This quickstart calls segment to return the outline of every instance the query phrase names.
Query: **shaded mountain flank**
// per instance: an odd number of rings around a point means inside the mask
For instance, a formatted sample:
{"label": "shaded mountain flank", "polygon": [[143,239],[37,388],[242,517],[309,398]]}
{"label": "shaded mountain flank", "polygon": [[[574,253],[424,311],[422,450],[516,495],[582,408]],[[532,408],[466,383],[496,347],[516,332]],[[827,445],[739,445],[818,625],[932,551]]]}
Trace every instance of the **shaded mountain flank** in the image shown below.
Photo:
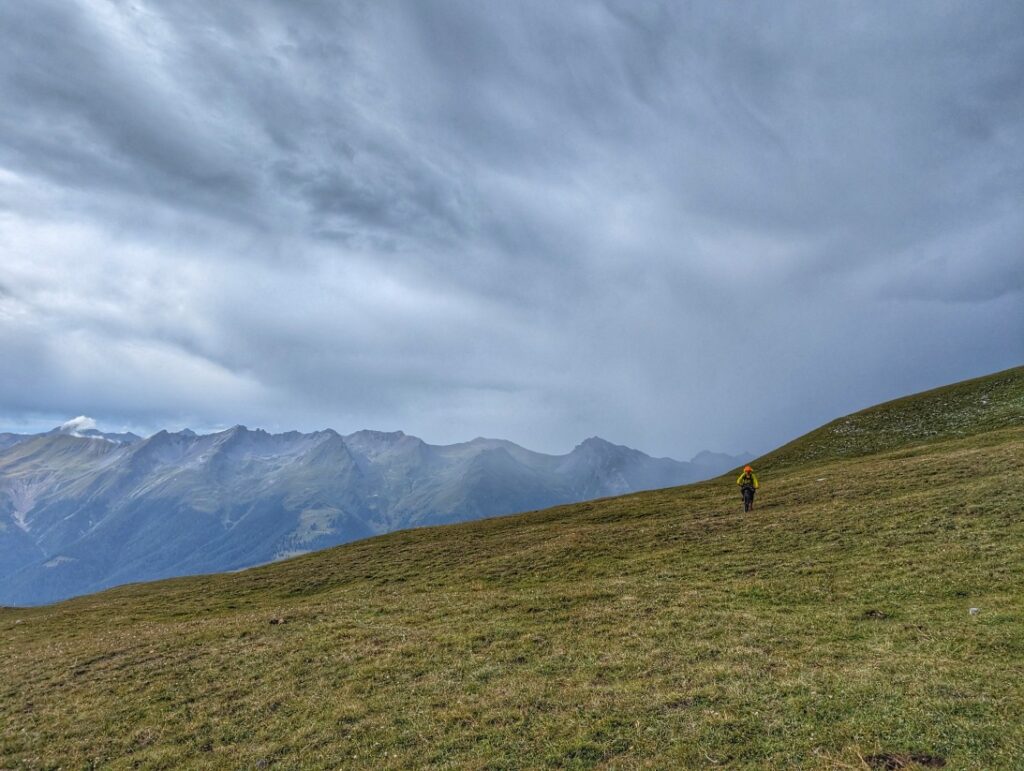
{"label": "shaded mountain flank", "polygon": [[45,603],[123,583],[182,575],[239,569],[398,529],[468,520],[637,491],[684,484],[721,473],[746,459],[704,452],[690,463],[655,457],[594,437],[562,456],[535,453],[508,441],[479,438],[463,443],[437,447],[401,432],[360,431],[343,437],[333,430],[272,434],[239,426],[214,434],[160,432],[148,438],[78,428],[73,420],[61,428],[39,435],[0,434],[0,604],[19,605]]}

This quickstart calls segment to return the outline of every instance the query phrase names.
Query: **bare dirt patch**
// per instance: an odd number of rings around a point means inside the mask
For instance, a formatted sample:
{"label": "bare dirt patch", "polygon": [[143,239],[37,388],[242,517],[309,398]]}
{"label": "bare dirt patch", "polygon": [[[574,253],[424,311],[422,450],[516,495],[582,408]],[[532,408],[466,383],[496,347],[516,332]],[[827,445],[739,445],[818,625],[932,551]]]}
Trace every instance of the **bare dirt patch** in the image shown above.
{"label": "bare dirt patch", "polygon": [[911,753],[880,753],[865,757],[865,761],[872,769],[884,769],[888,771],[894,771],[919,766],[929,768],[940,768],[946,766],[946,759],[938,755]]}

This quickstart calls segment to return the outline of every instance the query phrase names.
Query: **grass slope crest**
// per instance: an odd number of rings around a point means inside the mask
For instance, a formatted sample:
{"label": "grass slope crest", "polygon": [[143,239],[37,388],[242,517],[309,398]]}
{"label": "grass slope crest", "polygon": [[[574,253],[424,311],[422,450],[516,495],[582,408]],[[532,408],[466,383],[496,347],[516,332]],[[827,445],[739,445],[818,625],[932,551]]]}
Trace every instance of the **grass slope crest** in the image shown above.
{"label": "grass slope crest", "polygon": [[758,469],[769,469],[802,464],[812,464],[840,458],[852,458],[944,439],[966,436],[1024,425],[1024,366],[931,390],[878,405],[831,422],[773,451],[757,461]]}

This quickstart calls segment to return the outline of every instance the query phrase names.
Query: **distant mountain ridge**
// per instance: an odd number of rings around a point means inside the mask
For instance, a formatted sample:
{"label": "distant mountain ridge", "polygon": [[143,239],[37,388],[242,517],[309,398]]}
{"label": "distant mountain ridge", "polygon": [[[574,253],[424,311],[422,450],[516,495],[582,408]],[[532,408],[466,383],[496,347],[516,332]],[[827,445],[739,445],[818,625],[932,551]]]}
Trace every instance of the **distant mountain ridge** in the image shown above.
{"label": "distant mountain ridge", "polygon": [[686,483],[713,476],[745,461],[745,457],[702,453],[691,463],[658,458],[592,436],[561,457],[533,452],[506,440],[479,438],[459,444],[436,446],[402,432],[358,431],[345,437],[332,430],[273,434],[240,426],[212,434],[161,431],[145,439],[130,433],[103,433],[83,416],[41,435],[0,434],[0,604],[40,604],[117,584],[179,575],[237,569],[397,529],[465,520]]}

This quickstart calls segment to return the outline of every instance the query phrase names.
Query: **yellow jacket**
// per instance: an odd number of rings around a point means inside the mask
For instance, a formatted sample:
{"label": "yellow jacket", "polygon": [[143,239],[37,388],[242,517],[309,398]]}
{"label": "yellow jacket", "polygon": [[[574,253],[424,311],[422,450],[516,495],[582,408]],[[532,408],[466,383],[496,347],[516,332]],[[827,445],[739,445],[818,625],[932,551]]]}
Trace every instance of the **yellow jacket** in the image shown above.
{"label": "yellow jacket", "polygon": [[749,484],[751,480],[753,485],[754,489],[759,489],[759,484],[756,476],[752,471],[749,475],[750,479],[744,479],[748,476],[746,473],[742,473],[738,478],[736,484],[742,486],[745,484]]}

